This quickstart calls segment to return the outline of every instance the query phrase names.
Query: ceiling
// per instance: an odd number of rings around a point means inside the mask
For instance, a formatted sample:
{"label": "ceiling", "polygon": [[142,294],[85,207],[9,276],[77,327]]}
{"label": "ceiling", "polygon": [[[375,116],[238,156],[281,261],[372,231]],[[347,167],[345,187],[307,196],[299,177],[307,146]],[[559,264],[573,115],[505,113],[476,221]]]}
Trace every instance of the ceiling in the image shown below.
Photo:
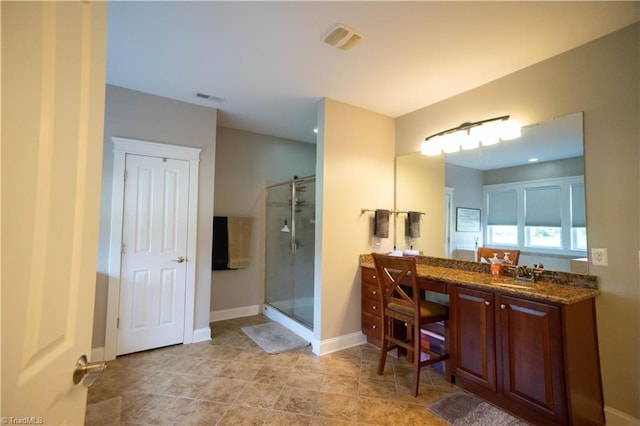
{"label": "ceiling", "polygon": [[[640,2],[526,2],[401,2],[391,1],[321,2],[299,1],[275,2],[158,2],[150,1],[130,2],[110,1],[108,7],[107,83],[182,101],[218,108],[218,125],[306,142],[315,142],[317,100],[327,97],[392,117],[398,117],[468,90],[576,47],[638,21]],[[343,51],[323,43],[322,38],[338,23],[349,25],[363,34],[363,40],[351,50]],[[224,98],[221,102],[197,98],[198,92]]]}

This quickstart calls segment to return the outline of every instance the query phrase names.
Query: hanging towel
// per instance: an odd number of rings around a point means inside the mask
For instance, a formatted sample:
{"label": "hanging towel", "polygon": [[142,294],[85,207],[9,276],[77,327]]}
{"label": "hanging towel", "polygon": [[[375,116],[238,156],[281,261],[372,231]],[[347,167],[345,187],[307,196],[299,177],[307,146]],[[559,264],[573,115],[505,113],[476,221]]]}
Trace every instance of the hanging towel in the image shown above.
{"label": "hanging towel", "polygon": [[390,210],[378,209],[375,211],[374,226],[374,236],[380,238],[388,238],[389,234],[389,220]]}
{"label": "hanging towel", "polygon": [[254,217],[228,217],[228,252],[229,256],[228,267],[232,269],[241,268],[247,268],[250,263],[250,255],[251,237]]}
{"label": "hanging towel", "polygon": [[229,257],[228,246],[228,218],[225,216],[215,216],[213,220],[213,239],[212,262],[212,270],[227,270],[228,268]]}
{"label": "hanging towel", "polygon": [[411,238],[420,238],[420,228],[421,212],[409,211],[407,219],[407,235]]}

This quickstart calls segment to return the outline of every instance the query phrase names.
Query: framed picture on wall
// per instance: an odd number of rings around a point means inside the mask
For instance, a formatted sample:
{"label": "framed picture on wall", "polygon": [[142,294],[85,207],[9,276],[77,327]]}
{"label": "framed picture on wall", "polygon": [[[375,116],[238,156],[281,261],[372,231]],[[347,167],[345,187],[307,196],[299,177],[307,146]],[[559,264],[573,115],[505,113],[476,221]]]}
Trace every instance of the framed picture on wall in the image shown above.
{"label": "framed picture on wall", "polygon": [[456,212],[456,231],[461,232],[480,232],[480,219],[481,209],[457,207]]}

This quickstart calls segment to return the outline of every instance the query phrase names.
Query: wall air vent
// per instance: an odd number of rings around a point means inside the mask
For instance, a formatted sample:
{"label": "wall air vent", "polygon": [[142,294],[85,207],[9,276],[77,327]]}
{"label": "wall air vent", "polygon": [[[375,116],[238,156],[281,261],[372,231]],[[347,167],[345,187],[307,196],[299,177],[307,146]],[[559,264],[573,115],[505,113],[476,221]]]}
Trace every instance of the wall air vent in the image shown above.
{"label": "wall air vent", "polygon": [[330,45],[338,48],[342,50],[348,50],[355,46],[363,37],[361,33],[350,27],[342,24],[339,24],[332,28],[329,32],[323,39],[324,42]]}

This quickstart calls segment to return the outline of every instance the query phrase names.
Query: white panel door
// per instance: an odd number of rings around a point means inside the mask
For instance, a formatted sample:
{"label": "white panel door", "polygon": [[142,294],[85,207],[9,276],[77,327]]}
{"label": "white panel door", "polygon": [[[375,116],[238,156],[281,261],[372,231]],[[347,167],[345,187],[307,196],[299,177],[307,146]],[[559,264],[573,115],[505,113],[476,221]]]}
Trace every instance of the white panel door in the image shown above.
{"label": "white panel door", "polygon": [[2,2],[2,309],[2,374],[1,411],[2,423],[61,424],[83,425],[87,390],[72,380],[76,360],[91,350],[92,329],[96,276],[104,113],[106,19],[106,3],[74,2]]}
{"label": "white panel door", "polygon": [[117,353],[119,355],[183,342],[186,280],[189,173],[189,161],[127,154],[126,161],[120,296]]}

